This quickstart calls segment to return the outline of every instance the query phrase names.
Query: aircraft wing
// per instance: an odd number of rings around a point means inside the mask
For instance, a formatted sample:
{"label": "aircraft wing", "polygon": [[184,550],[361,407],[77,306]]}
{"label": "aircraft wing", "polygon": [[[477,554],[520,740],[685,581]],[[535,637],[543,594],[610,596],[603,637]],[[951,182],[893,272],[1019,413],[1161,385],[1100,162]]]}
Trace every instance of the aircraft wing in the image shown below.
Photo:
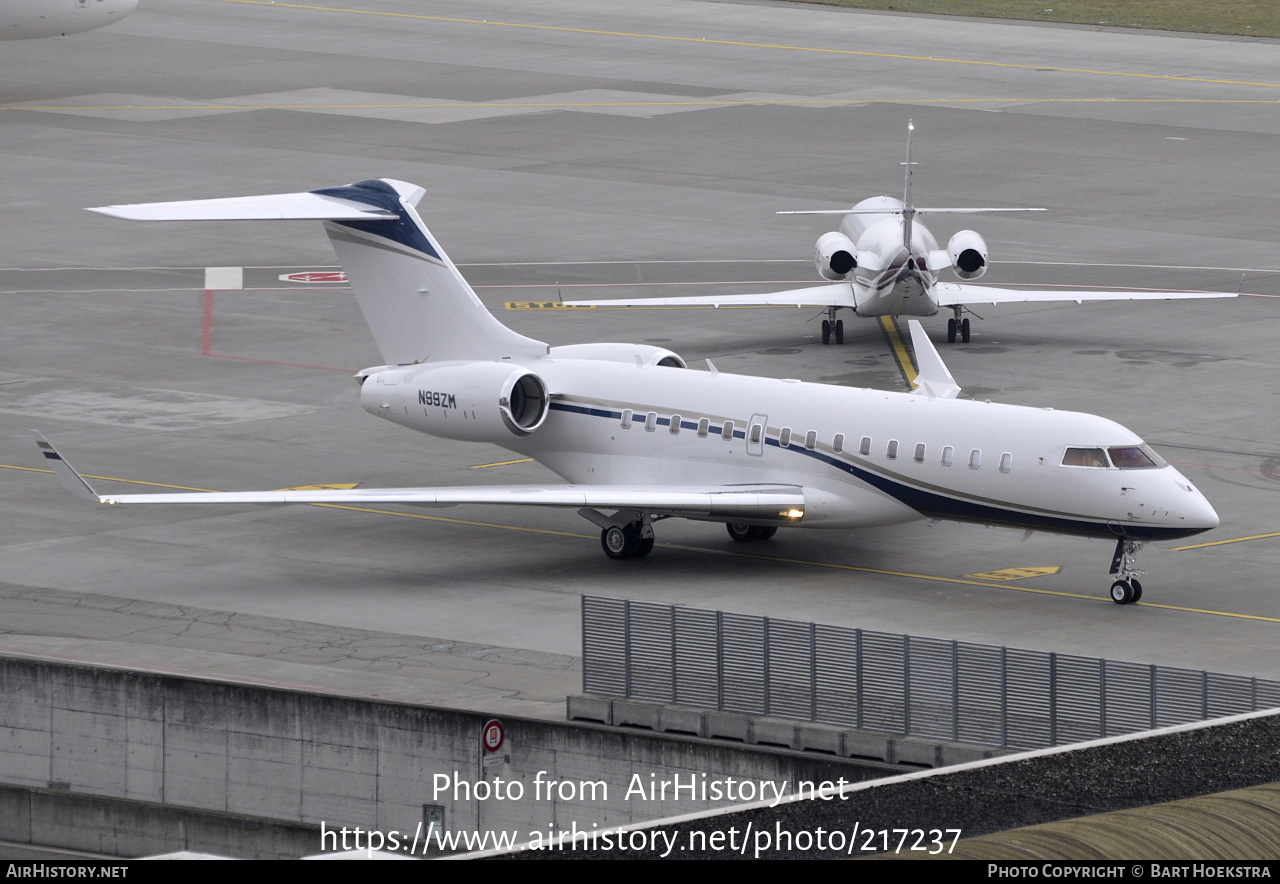
{"label": "aircraft wing", "polygon": [[35,432],[36,444],[66,490],[79,498],[105,504],[343,504],[347,505],[396,504],[447,507],[462,504],[485,504],[603,509],[633,509],[651,513],[724,519],[801,521],[805,503],[804,489],[800,486],[767,484],[712,486],[538,485],[280,490],[240,492],[182,492],[110,495],[97,493],[39,432]]}
{"label": "aircraft wing", "polygon": [[1113,291],[1078,291],[1065,288],[1048,290],[1025,290],[1001,288],[990,286],[949,283],[938,283],[935,288],[936,300],[940,307],[947,307],[963,305],[992,305],[1006,303],[1045,302],[1070,302],[1081,303],[1085,301],[1212,299],[1237,297],[1234,292],[1121,290]]}
{"label": "aircraft wing", "polygon": [[563,302],[566,307],[709,307],[713,308],[770,307],[782,307],[786,306],[826,308],[832,306],[855,308],[851,284],[847,283],[836,283],[773,293],[653,298],[649,297],[608,299]]}

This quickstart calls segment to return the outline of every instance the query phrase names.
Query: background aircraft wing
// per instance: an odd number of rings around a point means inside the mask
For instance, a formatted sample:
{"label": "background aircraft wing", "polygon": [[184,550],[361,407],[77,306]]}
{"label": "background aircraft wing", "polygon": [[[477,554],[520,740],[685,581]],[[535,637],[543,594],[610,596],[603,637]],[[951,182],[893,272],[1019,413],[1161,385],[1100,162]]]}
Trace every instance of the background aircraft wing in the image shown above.
{"label": "background aircraft wing", "polygon": [[826,308],[832,306],[855,308],[851,284],[847,283],[837,283],[772,293],[675,297],[650,297],[563,301],[566,307],[709,307],[713,308],[770,307],[782,307],[786,306]]}
{"label": "background aircraft wing", "polygon": [[238,492],[185,492],[129,494],[100,494],[38,433],[34,433],[38,447],[64,487],[79,498],[106,504],[311,504],[320,503],[352,505],[401,504],[442,507],[464,504],[476,504],[605,509],[636,509],[644,512],[721,519],[800,521],[806,500],[801,486],[761,484],[713,486],[540,485],[397,488],[311,489]]}
{"label": "background aircraft wing", "polygon": [[938,283],[935,288],[936,300],[940,307],[963,305],[992,305],[1004,303],[1045,302],[1070,302],[1128,300],[1166,300],[1232,298],[1238,296],[1233,292],[1122,290],[1110,291],[1079,291],[1066,288],[1046,290],[1025,290],[1001,288],[990,286],[949,283]]}

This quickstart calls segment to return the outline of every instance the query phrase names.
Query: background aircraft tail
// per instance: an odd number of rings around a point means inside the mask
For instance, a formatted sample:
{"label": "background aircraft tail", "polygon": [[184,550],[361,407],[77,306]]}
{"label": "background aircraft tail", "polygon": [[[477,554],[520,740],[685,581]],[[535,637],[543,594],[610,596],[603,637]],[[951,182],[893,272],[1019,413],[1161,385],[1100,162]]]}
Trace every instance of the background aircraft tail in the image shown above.
{"label": "background aircraft tail", "polygon": [[131,220],[322,220],[386,365],[434,361],[505,359],[546,355],[547,345],[506,328],[487,310],[424,225],[414,207],[426,191],[414,185],[389,179],[372,179],[345,186],[302,193],[94,208],[90,211]]}

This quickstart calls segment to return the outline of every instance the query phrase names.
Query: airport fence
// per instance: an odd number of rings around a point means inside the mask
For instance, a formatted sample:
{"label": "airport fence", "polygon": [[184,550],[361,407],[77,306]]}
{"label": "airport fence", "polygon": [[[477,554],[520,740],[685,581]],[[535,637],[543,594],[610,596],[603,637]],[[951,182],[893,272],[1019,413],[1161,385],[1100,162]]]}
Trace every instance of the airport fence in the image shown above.
{"label": "airport fence", "polygon": [[1072,743],[1280,706],[1280,682],[1226,674],[802,622],[594,596],[582,596],[583,688],[585,693],[805,721],[993,747],[1028,749]]}

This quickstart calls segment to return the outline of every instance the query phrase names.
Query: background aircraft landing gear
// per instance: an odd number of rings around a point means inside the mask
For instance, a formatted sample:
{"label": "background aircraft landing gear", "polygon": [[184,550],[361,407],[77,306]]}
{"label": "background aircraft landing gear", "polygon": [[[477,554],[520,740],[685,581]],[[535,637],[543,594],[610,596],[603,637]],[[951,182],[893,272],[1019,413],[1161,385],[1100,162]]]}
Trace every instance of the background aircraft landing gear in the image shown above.
{"label": "background aircraft landing gear", "polygon": [[1113,558],[1110,572],[1115,579],[1110,589],[1110,596],[1115,603],[1121,605],[1131,604],[1140,601],[1143,591],[1142,584],[1135,577],[1145,572],[1136,569],[1136,555],[1143,545],[1143,541],[1136,541],[1122,538],[1117,541],[1117,545]]}
{"label": "background aircraft landing gear", "polygon": [[828,318],[822,321],[822,343],[827,346],[831,341],[831,337],[834,335],[836,345],[843,344],[844,334],[843,321],[835,318],[835,308],[828,308]]}
{"label": "background aircraft landing gear", "polygon": [[971,331],[970,328],[970,320],[966,318],[961,319],[960,314],[962,308],[958,307],[953,307],[956,316],[948,321],[948,343],[955,343],[958,334],[963,343],[969,343]]}
{"label": "background aircraft landing gear", "polygon": [[726,528],[730,537],[736,542],[751,542],[770,539],[776,534],[778,528],[771,526],[761,526],[733,523],[727,523]]}
{"label": "background aircraft landing gear", "polygon": [[612,559],[642,558],[651,552],[656,541],[651,528],[638,521],[621,526],[608,526],[601,531],[601,546],[606,555]]}

